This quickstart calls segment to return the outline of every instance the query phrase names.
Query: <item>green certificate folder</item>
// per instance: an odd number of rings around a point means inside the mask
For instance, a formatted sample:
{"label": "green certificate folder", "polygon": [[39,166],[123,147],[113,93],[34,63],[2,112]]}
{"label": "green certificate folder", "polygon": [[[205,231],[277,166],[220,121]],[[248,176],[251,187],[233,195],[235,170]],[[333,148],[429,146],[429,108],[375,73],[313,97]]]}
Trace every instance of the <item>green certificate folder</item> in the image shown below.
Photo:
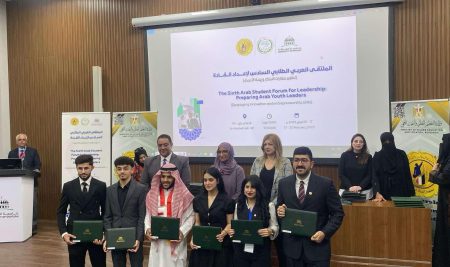
{"label": "green certificate folder", "polygon": [[102,240],[103,236],[103,221],[99,220],[89,220],[83,221],[79,220],[75,220],[73,223],[73,229],[72,234],[76,236],[76,238],[72,241],[75,242],[91,242],[96,239]]}
{"label": "green certificate folder", "polygon": [[106,232],[107,249],[111,250],[118,249],[128,249],[132,248],[135,244],[136,238],[136,229],[135,227],[131,227],[129,228],[115,228],[107,229]]}
{"label": "green certificate folder", "polygon": [[165,217],[156,216],[152,216],[151,219],[151,235],[157,237],[159,238],[157,239],[174,240],[178,240],[179,238],[179,234],[180,222],[179,218]]}
{"label": "green certificate folder", "polygon": [[258,230],[263,228],[263,224],[261,220],[231,220],[231,228],[234,229],[234,234],[232,242],[237,243],[248,244],[252,244],[263,245],[263,238],[258,234]]}
{"label": "green certificate folder", "polygon": [[285,216],[282,220],[281,226],[282,232],[295,235],[310,237],[315,234],[316,230],[317,216],[317,212],[306,211],[302,210],[292,209],[286,208]]}
{"label": "green certificate folder", "polygon": [[198,246],[202,249],[217,250],[221,250],[222,248],[222,243],[217,240],[216,236],[220,234],[222,229],[220,227],[204,226],[193,226],[192,232],[193,234],[193,243]]}

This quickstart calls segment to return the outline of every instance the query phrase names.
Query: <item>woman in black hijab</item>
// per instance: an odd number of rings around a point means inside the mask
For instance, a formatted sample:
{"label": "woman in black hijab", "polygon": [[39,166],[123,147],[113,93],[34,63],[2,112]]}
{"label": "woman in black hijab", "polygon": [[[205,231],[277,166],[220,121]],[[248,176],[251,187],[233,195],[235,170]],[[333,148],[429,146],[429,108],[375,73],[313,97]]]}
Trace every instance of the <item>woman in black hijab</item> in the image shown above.
{"label": "woman in black hijab", "polygon": [[450,266],[450,211],[449,201],[450,195],[450,134],[443,134],[442,141],[444,141],[440,144],[439,157],[437,162],[430,173],[430,181],[439,185],[438,196],[437,213],[432,258],[432,267],[446,267]]}
{"label": "woman in black hijab", "polygon": [[415,192],[410,171],[408,158],[404,151],[396,148],[393,135],[389,132],[384,132],[380,137],[382,145],[382,149],[380,151],[376,152],[373,158],[373,189],[376,196],[374,201],[378,201],[391,200],[391,196],[398,196],[405,197],[414,196]]}

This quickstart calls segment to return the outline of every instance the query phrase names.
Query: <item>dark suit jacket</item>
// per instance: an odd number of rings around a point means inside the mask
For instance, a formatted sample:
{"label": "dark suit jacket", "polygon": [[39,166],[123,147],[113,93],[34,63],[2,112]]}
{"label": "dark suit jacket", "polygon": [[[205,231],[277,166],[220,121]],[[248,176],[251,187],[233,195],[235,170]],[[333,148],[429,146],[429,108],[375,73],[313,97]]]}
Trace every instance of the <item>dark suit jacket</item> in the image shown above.
{"label": "dark suit jacket", "polygon": [[325,261],[330,259],[331,255],[330,239],[340,226],[343,220],[344,214],[340,199],[331,179],[319,176],[311,173],[304,202],[301,205],[298,199],[295,186],[296,178],[295,174],[280,180],[278,194],[278,205],[284,204],[289,208],[318,212],[316,231],[321,231],[325,233],[325,238],[321,243],[317,243],[310,240],[310,237],[301,237],[287,234],[283,234],[283,243],[285,254],[290,258],[299,259],[302,253],[310,260],[315,261]]}
{"label": "dark suit jacket", "polygon": [[[60,233],[62,234],[66,232],[72,232],[73,220],[103,220],[103,213],[105,209],[106,189],[107,184],[92,177],[88,193],[82,193],[79,178],[77,178],[63,184],[63,187],[59,206],[57,210],[57,220]],[[70,213],[66,227],[65,219],[68,205],[70,205]]]}
{"label": "dark suit jacket", "polygon": [[[144,184],[150,189],[152,177],[159,171],[161,163],[161,157],[160,155],[149,158],[147,158],[144,163],[144,169],[142,173],[141,179],[141,183]],[[176,155],[172,153],[172,155],[169,162],[175,165],[179,171],[181,178],[185,184],[188,188],[191,180],[191,173],[189,163],[189,158],[187,157]]]}
{"label": "dark suit jacket", "polygon": [[[23,167],[24,169],[33,170],[37,169],[40,170],[41,168],[41,163],[39,155],[36,149],[35,149],[31,147],[26,147],[25,154],[25,156],[23,160]],[[19,149],[15,148],[8,153],[8,158],[19,158]]]}
{"label": "dark suit jacket", "polygon": [[118,190],[119,182],[116,183],[107,188],[106,204],[104,218],[104,229],[117,228],[136,227],[136,239],[142,244],[144,237],[144,221],[146,213],[146,198],[147,188],[143,185],[131,178],[130,184],[124,204],[123,209],[121,210],[118,198]]}

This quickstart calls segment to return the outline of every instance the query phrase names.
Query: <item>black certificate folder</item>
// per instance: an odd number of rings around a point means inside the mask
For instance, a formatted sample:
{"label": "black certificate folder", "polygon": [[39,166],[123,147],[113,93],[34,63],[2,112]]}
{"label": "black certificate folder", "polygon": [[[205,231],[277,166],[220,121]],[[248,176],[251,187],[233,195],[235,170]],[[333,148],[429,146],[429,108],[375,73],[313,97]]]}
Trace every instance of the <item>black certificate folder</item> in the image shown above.
{"label": "black certificate folder", "polygon": [[261,220],[250,220],[252,221],[244,220],[231,220],[231,227],[234,231],[233,241],[231,242],[237,243],[248,244],[252,244],[263,245],[263,238],[258,234],[258,230],[263,228],[263,224]]}
{"label": "black certificate folder", "polygon": [[72,234],[76,236],[76,238],[72,241],[75,242],[91,242],[95,240],[95,239],[102,240],[103,236],[103,221],[99,220],[89,220],[83,221],[79,220],[75,220],[74,222],[73,220],[73,229]]}
{"label": "black certificate folder", "polygon": [[302,236],[310,237],[315,234],[316,230],[317,216],[317,212],[306,211],[302,210],[292,209],[286,208],[285,216],[282,220],[281,227],[283,233],[285,233]]}
{"label": "black certificate folder", "polygon": [[198,246],[202,249],[216,250],[220,250],[222,249],[222,245],[223,244],[218,241],[216,236],[220,234],[221,232],[221,228],[219,227],[205,226],[193,226],[192,232],[193,234],[193,243]]}
{"label": "black certificate folder", "polygon": [[107,249],[113,250],[114,249],[128,249],[132,248],[135,244],[136,238],[136,229],[135,227],[131,227],[129,228],[115,228],[107,229],[106,232]]}
{"label": "black certificate folder", "polygon": [[179,240],[179,234],[180,222],[179,218],[165,217],[156,216],[152,216],[151,219],[151,235],[157,237],[159,238],[157,239],[174,240]]}

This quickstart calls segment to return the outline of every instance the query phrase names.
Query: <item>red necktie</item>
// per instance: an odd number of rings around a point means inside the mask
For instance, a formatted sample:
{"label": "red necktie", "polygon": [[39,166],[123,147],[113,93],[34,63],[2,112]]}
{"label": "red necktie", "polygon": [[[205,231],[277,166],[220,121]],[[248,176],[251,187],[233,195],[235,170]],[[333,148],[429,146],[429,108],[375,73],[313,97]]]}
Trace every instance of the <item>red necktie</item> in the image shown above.
{"label": "red necktie", "polygon": [[303,204],[305,198],[305,194],[304,181],[300,181],[300,185],[299,190],[298,197],[300,204]]}
{"label": "red necktie", "polygon": [[19,154],[19,158],[22,159],[25,157],[25,152],[23,151],[22,150]]}

